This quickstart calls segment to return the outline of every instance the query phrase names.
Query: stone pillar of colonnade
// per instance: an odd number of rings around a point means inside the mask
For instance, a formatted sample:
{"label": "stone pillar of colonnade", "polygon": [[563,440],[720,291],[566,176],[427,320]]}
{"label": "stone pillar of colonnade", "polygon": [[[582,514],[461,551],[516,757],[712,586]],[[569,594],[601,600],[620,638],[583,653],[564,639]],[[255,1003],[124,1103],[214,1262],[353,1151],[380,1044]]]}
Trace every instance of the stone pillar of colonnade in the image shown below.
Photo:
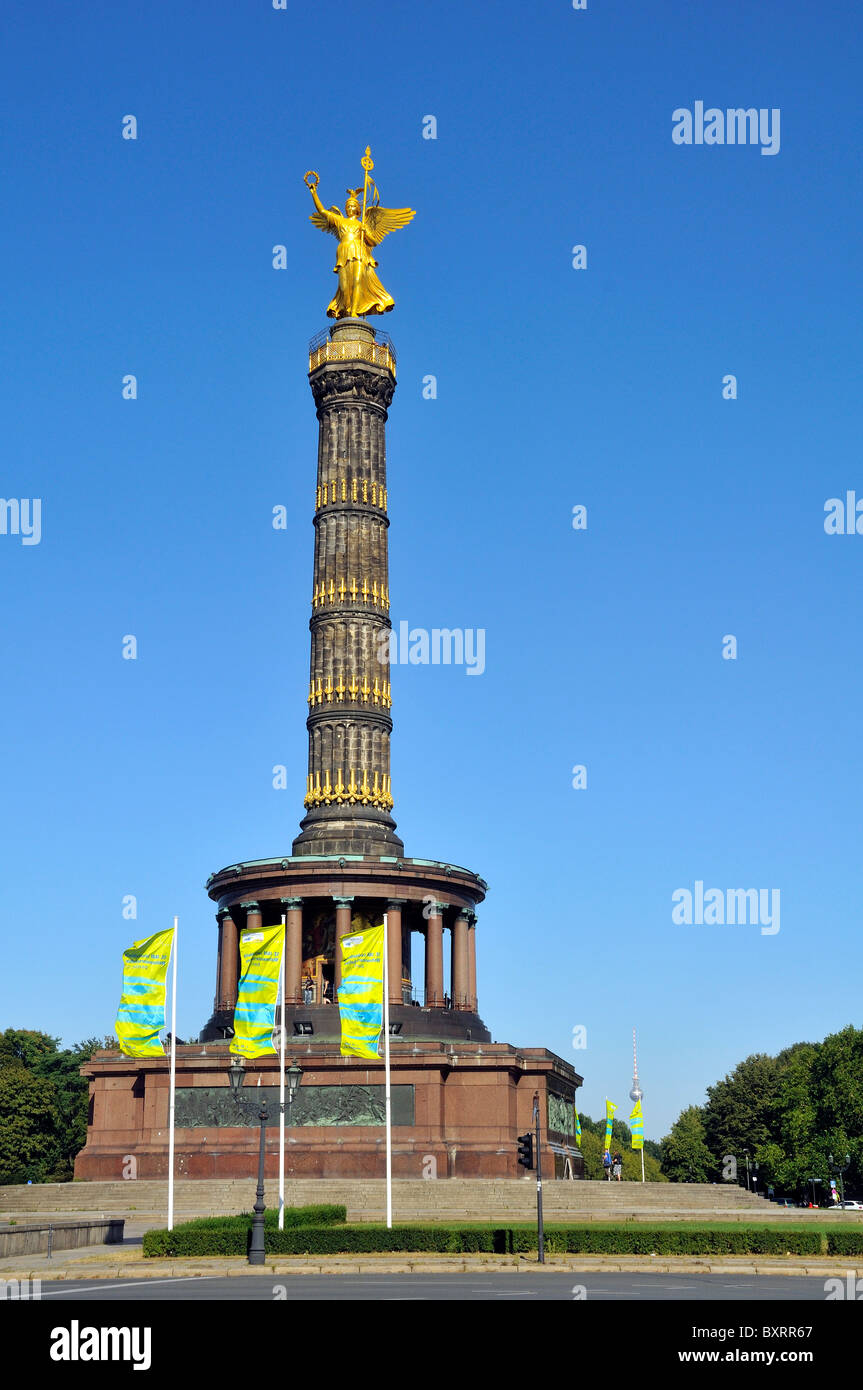
{"label": "stone pillar of colonnade", "polygon": [[238,984],[239,955],[238,950],[238,930],[233,915],[227,910],[219,914],[221,924],[220,939],[219,1003],[230,1010],[236,1006]]}
{"label": "stone pillar of colonnade", "polygon": [[285,948],[284,998],[285,1007],[301,1003],[302,937],[302,898],[282,898],[281,903],[286,919]]}
{"label": "stone pillar of colonnade", "polygon": [[453,1008],[459,1010],[467,1010],[469,1006],[470,979],[469,981],[468,912],[464,909],[459,909],[452,927],[452,996]]}
{"label": "stone pillar of colonnade", "polygon": [[471,913],[469,919],[468,942],[469,1000],[469,1007],[472,1012],[478,1012],[476,961],[476,913]]}
{"label": "stone pillar of colonnade", "polygon": [[426,923],[425,942],[425,996],[424,1001],[426,1007],[442,1007],[444,1003],[443,976],[443,921],[444,905],[440,903],[432,903]]}
{"label": "stone pillar of colonnade", "polygon": [[335,991],[340,987],[342,975],[341,970],[341,938],[350,934],[351,930],[351,912],[354,898],[337,896],[333,898],[336,911],[334,981]]}
{"label": "stone pillar of colonnade", "polygon": [[403,1001],[402,990],[402,960],[403,956],[402,935],[402,911],[405,904],[405,900],[389,900],[386,905],[387,919],[389,1005],[401,1005]]}

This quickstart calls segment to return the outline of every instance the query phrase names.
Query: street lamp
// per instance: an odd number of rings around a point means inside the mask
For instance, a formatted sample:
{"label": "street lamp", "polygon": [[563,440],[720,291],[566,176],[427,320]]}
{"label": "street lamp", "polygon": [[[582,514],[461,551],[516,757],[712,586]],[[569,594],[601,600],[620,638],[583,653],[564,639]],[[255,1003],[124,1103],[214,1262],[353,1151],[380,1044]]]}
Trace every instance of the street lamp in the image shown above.
{"label": "street lamp", "polygon": [[744,1153],[746,1164],[746,1184],[747,1190],[750,1190],[750,1154],[747,1149]]}
{"label": "street lamp", "polygon": [[264,1175],[266,1128],[268,1117],[267,1102],[264,1098],[259,1114],[260,1130],[258,1176],[254,1214],[248,1258],[249,1265],[263,1265],[265,1261],[264,1220],[265,1213],[264,1192]]}
{"label": "street lamp", "polygon": [[[264,1174],[266,1127],[268,1118],[267,1103],[263,1098],[259,1114],[260,1129],[258,1175],[254,1213],[248,1259],[248,1263],[254,1265],[263,1265],[265,1261],[264,1226]],[[240,1098],[240,1091],[243,1085],[245,1074],[245,1060],[238,1054],[234,1054],[228,1071],[231,1091],[239,1108],[243,1103]]]}
{"label": "street lamp", "polygon": [[245,1067],[244,1059],[238,1054],[233,1054],[228,1073],[232,1095],[239,1105],[239,1092],[242,1087],[244,1079]]}
{"label": "street lamp", "polygon": [[291,1114],[293,1102],[301,1081],[302,1075],[302,1068],[297,1064],[295,1060],[292,1060],[291,1066],[286,1069],[286,1078],[288,1089],[288,1116],[287,1123],[289,1128],[291,1125]]}

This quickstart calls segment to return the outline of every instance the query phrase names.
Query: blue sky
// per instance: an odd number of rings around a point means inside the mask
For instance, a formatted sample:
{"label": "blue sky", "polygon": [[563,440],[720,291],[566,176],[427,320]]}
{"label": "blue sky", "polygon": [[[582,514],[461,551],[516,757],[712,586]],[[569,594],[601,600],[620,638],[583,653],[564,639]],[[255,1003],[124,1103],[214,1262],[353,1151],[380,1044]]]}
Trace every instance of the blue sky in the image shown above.
{"label": "blue sky", "polygon": [[[861,536],[826,536],[823,503],[863,484],[860,461],[859,86],[861,27],[857,6],[648,4],[497,4],[217,3],[8,7],[0,66],[4,177],[1,496],[43,499],[40,545],[0,534],[3,755],[0,1026],[38,1027],[71,1040],[112,1029],[123,946],[181,916],[180,1034],[196,1033],[212,1010],[216,931],[204,880],[223,864],[287,852],[302,812],[316,430],[305,352],[334,290],[332,243],[311,227],[303,171],[318,169],[325,204],[341,200],[371,142],[382,203],[416,207],[416,220],[381,246],[379,272],[397,307],[381,324],[396,340],[399,383],[388,426],[392,618],[416,625],[486,629],[487,671],[401,665],[393,670],[395,814],[409,854],[466,864],[490,881],[478,934],[480,1009],[497,1040],[552,1047],[585,1074],[582,1108],[597,1116],[607,1095],[626,1108],[637,1025],[648,1135],[655,1137],[742,1057],[860,1023]],[[672,892],[704,885],[781,890],[781,930],[673,924]],[[781,148],[674,145],[672,111],[704,105],[781,109]],[[138,896],[138,922],[122,920],[123,895]],[[273,245],[288,247],[289,271],[272,269]],[[124,374],[138,376],[138,400],[121,399]],[[573,505],[588,506],[587,531],[571,529]],[[126,633],[139,639],[137,662],[120,658]],[[273,765],[287,766],[289,790],[272,789]],[[722,660],[724,635],[738,637],[738,660]],[[586,791],[570,786],[575,763],[588,767]],[[572,269],[573,245],[588,247],[587,270]],[[271,529],[275,505],[288,506],[288,529]],[[120,138],[128,113],[138,117],[138,140]],[[722,399],[725,374],[738,377],[738,399]],[[438,377],[437,400],[422,399],[425,375]],[[587,1028],[587,1049],[572,1050],[575,1026]],[[439,138],[421,138],[430,113]]]}

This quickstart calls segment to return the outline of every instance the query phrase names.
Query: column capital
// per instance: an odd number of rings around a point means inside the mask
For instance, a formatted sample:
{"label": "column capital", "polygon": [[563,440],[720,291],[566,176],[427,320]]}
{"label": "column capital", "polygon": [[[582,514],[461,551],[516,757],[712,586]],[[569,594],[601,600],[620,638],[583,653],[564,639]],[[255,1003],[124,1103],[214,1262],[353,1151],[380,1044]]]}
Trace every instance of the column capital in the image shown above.
{"label": "column capital", "polygon": [[333,901],[337,908],[349,908],[353,905],[354,899],[352,896],[341,896],[333,895]]}
{"label": "column capital", "polygon": [[386,905],[387,910],[402,910],[407,904],[407,899],[388,899]]}
{"label": "column capital", "polygon": [[260,904],[256,901],[251,901],[240,904],[241,908],[248,912],[260,912]]}
{"label": "column capital", "polygon": [[279,899],[282,906],[289,910],[294,910],[302,908],[304,899],[301,897],[290,897]]}
{"label": "column capital", "polygon": [[476,915],[471,908],[456,908],[455,919],[464,918],[470,926],[476,921]]}
{"label": "column capital", "polygon": [[216,919],[221,922],[226,918],[233,920],[233,908],[222,908],[216,911]]}
{"label": "column capital", "polygon": [[436,917],[443,918],[445,911],[449,905],[447,904],[436,901],[429,906],[429,917]]}

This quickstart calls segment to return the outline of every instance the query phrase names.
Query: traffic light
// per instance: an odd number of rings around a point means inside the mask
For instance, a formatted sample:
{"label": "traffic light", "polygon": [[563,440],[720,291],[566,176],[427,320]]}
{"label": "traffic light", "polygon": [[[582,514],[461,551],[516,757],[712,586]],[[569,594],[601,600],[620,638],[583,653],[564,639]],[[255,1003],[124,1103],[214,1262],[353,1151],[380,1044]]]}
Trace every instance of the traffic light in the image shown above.
{"label": "traffic light", "polygon": [[533,1153],[534,1138],[530,1132],[518,1137],[518,1164],[529,1170],[534,1168]]}

